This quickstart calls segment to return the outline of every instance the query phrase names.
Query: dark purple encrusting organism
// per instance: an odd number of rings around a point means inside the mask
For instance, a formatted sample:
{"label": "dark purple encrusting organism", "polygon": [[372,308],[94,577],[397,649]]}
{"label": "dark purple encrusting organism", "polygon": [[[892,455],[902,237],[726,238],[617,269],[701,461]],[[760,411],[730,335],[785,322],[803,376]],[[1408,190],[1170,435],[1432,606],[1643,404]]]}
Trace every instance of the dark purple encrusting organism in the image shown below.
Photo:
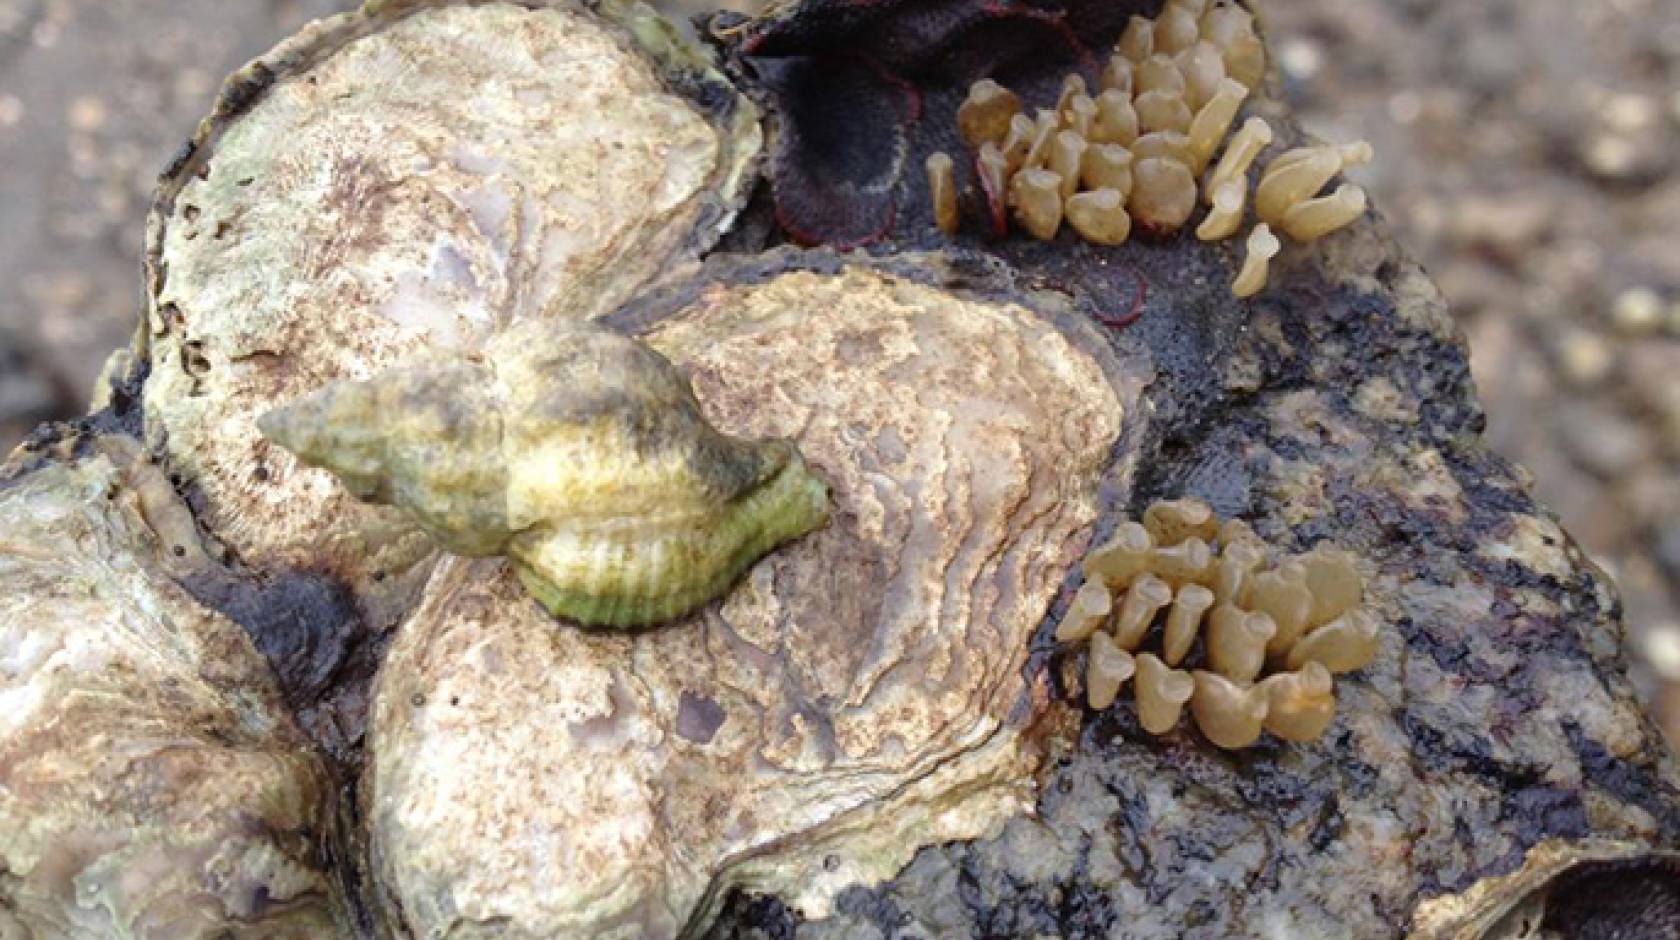
{"label": "dark purple encrusting organism", "polygon": [[[1188,392],[1164,407],[1196,412],[1218,393],[1205,364],[1223,357],[1252,308],[1231,298],[1227,287],[1241,263],[1240,250],[1198,242],[1188,228],[1162,239],[1136,238],[1118,247],[1093,246],[1068,229],[1047,243],[1026,236],[1002,213],[1006,234],[999,238],[1000,193],[988,197],[958,130],[956,113],[974,80],[990,77],[1020,94],[1025,113],[1053,106],[1067,74],[1078,71],[1092,87],[1129,16],[1158,16],[1161,0],[1041,0],[1032,3],[968,0],[807,0],[794,11],[750,21],[715,19],[711,31],[724,50],[727,68],[770,114],[768,194],[761,194],[759,210],[780,230],[763,243],[732,243],[732,250],[758,250],[778,242],[887,251],[969,248],[1000,258],[1022,273],[1023,280],[1064,295],[1100,328],[1153,349],[1157,366]],[[923,165],[935,151],[954,156],[963,220],[960,233],[948,237],[936,227]]]}
{"label": "dark purple encrusting organism", "polygon": [[[1052,106],[1064,75],[1076,69],[1094,83],[1100,63],[1097,52],[1110,49],[1130,13],[1154,14],[1160,3],[1121,3],[1075,0],[1034,5],[993,0],[829,0],[805,5],[798,19],[770,18],[733,37],[736,60],[748,80],[765,94],[777,121],[771,144],[771,181],[778,220],[793,241],[839,247],[889,242],[925,246],[933,229],[925,181],[912,171],[932,152],[964,153],[954,114],[973,81],[990,76],[1022,92],[1030,106]],[[990,216],[969,169],[965,211],[974,220]]]}

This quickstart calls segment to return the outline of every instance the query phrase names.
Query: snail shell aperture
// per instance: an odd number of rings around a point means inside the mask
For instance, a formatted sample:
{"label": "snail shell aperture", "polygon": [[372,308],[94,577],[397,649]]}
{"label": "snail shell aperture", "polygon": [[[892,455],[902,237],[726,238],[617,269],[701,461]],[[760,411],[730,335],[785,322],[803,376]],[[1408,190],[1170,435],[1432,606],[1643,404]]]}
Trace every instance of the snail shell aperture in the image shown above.
{"label": "snail shell aperture", "polygon": [[723,435],[707,423],[688,382],[669,361],[639,342],[595,325],[531,321],[495,337],[481,353],[393,369],[366,381],[339,382],[261,418],[260,430],[307,464],[331,470],[358,498],[405,508],[444,547],[463,556],[508,555],[528,590],[551,612],[589,625],[636,626],[671,620],[721,595],[753,562],[778,545],[821,526],[829,515],[828,487],[809,469],[793,444],[780,440],[747,441]]}

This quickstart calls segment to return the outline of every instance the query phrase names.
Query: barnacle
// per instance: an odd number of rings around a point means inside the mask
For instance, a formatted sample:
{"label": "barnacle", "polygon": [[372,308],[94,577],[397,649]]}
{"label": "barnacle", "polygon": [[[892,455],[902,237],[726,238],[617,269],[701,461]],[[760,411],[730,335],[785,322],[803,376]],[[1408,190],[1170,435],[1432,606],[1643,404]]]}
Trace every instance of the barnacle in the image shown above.
{"label": "barnacle", "polygon": [[1070,226],[1088,242],[1101,245],[1115,245],[1123,243],[1130,233],[1131,219],[1125,208],[1125,197],[1121,190],[1112,187],[1074,194],[1066,202],[1065,213]]}
{"label": "barnacle", "polygon": [[1173,588],[1163,579],[1152,573],[1145,575],[1133,582],[1122,601],[1114,623],[1114,636],[1122,649],[1134,650],[1139,646],[1158,612],[1172,601],[1174,594]]}
{"label": "barnacle", "polygon": [[1062,120],[1065,126],[1083,139],[1090,138],[1097,116],[1097,108],[1094,100],[1089,95],[1081,93],[1073,97],[1062,111]]}
{"label": "barnacle", "polygon": [[1261,611],[1246,611],[1228,603],[1214,608],[1207,622],[1207,648],[1209,664],[1217,671],[1235,681],[1253,682],[1264,666],[1268,643],[1278,634],[1278,626],[1271,616]]}
{"label": "barnacle", "polygon": [[1130,207],[1133,218],[1140,226],[1159,232],[1169,232],[1183,225],[1195,208],[1197,190],[1194,178],[1186,164],[1177,160],[1164,157],[1149,157],[1138,161],[1134,168],[1134,186]]}
{"label": "barnacle", "polygon": [[1123,683],[1135,673],[1136,665],[1131,654],[1123,650],[1105,632],[1093,635],[1088,663],[1087,693],[1090,706],[1094,709],[1104,709],[1113,704]]}
{"label": "barnacle", "polygon": [[1286,210],[1279,227],[1294,240],[1303,242],[1314,240],[1350,224],[1364,213],[1367,207],[1367,199],[1363,188],[1350,184],[1343,184],[1332,195],[1306,200]]}
{"label": "barnacle", "polygon": [[1079,134],[1071,130],[1064,130],[1057,133],[1052,141],[1047,168],[1060,177],[1059,195],[1064,202],[1078,190],[1087,143]]}
{"label": "barnacle", "polygon": [[[1252,117],[1225,147],[1241,108],[1264,75],[1266,54],[1251,13],[1239,6],[1191,0],[1169,0],[1155,19],[1134,15],[1127,20],[1112,54],[1102,68],[1095,99],[1081,73],[1064,75],[1053,107],[1039,110],[1031,120],[1020,114],[1020,98],[989,77],[974,81],[956,115],[961,135],[979,154],[975,166],[988,206],[994,236],[1008,234],[1005,201],[1031,238],[1053,240],[1065,217],[1082,240],[1103,246],[1123,245],[1134,226],[1154,236],[1170,235],[1190,221],[1199,196],[1211,209],[1195,234],[1203,241],[1223,241],[1238,233],[1247,203],[1247,169],[1273,138],[1264,120]],[[1370,157],[1367,145],[1286,152],[1266,173],[1258,209],[1265,226],[1250,236],[1246,263],[1233,288],[1234,296],[1248,298],[1264,287],[1273,226],[1300,240],[1310,240],[1347,224],[1364,211],[1364,191],[1348,187],[1322,199],[1308,199],[1335,171],[1324,172],[1335,153],[1337,168]],[[954,235],[956,211],[944,180],[929,186],[936,226]],[[1022,173],[1046,169],[1058,175],[1057,200],[1050,200],[1044,176],[1018,180]],[[1084,197],[1105,190],[1118,192],[1122,211],[1113,211],[1108,195]],[[1203,186],[1197,181],[1224,147],[1226,152]],[[1129,154],[1122,174],[1119,148]],[[1002,161],[985,148],[996,145]]]}
{"label": "barnacle", "polygon": [[1219,522],[1208,503],[1194,499],[1180,499],[1169,501],[1159,501],[1150,505],[1146,510],[1143,519],[1144,528],[1158,544],[1176,544],[1194,537],[1208,543],[1218,537]]}
{"label": "barnacle", "polygon": [[717,597],[762,554],[823,524],[828,514],[827,489],[788,442],[748,441],[725,436],[708,425],[687,382],[668,361],[642,344],[596,325],[531,321],[498,336],[481,352],[395,369],[366,381],[337,383],[259,419],[261,430],[306,463],[332,470],[357,497],[401,507],[446,548],[464,556],[508,555],[529,591],[552,612],[590,625],[635,626],[669,620]]}
{"label": "barnacle", "polygon": [[1135,90],[1138,97],[1158,91],[1181,95],[1186,91],[1187,83],[1176,61],[1172,56],[1162,53],[1156,53],[1145,60],[1136,70]]}
{"label": "barnacle", "polygon": [[1253,229],[1247,241],[1247,253],[1242,267],[1232,286],[1233,296],[1244,298],[1253,296],[1265,287],[1268,277],[1270,260],[1281,250],[1281,244],[1266,223],[1262,223]]}
{"label": "barnacle", "polygon": [[1112,144],[1097,144],[1086,149],[1081,170],[1081,183],[1088,191],[1113,190],[1120,194],[1123,206],[1133,187],[1132,169],[1134,160],[1132,153],[1123,146]]}
{"label": "barnacle", "polygon": [[1010,204],[1023,227],[1035,238],[1048,241],[1054,237],[1063,219],[1062,176],[1048,169],[1028,168],[1016,174],[1010,183]]}
{"label": "barnacle", "polygon": [[1314,740],[1323,733],[1334,718],[1335,708],[1333,675],[1325,665],[1315,660],[1307,660],[1297,671],[1277,673],[1263,680],[1259,687],[1265,690],[1268,702],[1268,712],[1264,722],[1266,730],[1283,740],[1302,742]]}
{"label": "barnacle", "polygon": [[1163,630],[1163,658],[1169,665],[1178,666],[1190,651],[1204,616],[1217,600],[1213,590],[1199,584],[1186,584],[1178,590]]}
{"label": "barnacle", "polygon": [[1089,639],[1104,623],[1113,612],[1112,596],[1100,579],[1086,582],[1076,594],[1072,603],[1059,624],[1056,637],[1059,641],[1066,642]]}
{"label": "barnacle", "polygon": [[[1306,147],[1288,151],[1273,160],[1262,175],[1256,190],[1255,207],[1259,217],[1269,224],[1281,224],[1289,212],[1315,195],[1339,172],[1370,162],[1373,149],[1363,140],[1348,145]],[[1315,213],[1308,217],[1315,221],[1340,217],[1339,213]],[[1363,211],[1363,193],[1359,196],[1360,212]],[[1303,231],[1312,228],[1303,220]]]}
{"label": "barnacle", "polygon": [[1117,50],[1118,54],[1129,60],[1135,65],[1140,65],[1153,54],[1155,46],[1155,22],[1143,16],[1134,15],[1130,17],[1118,41]]}
{"label": "barnacle", "polygon": [[1235,233],[1241,224],[1246,203],[1246,188],[1241,181],[1232,180],[1223,184],[1213,194],[1211,210],[1197,230],[1197,237],[1204,241],[1214,241],[1226,239]]}
{"label": "barnacle", "polygon": [[1287,655],[1287,662],[1291,668],[1298,668],[1308,661],[1318,661],[1334,673],[1351,672],[1362,668],[1375,658],[1379,641],[1379,624],[1368,612],[1356,609],[1308,632],[1291,647]]}
{"label": "barnacle", "polygon": [[1219,49],[1210,42],[1203,40],[1178,55],[1175,62],[1184,80],[1187,100],[1192,108],[1199,110],[1213,97],[1226,74],[1223,57]]}
{"label": "barnacle", "polygon": [[1140,94],[1134,101],[1134,107],[1138,115],[1140,128],[1145,134],[1162,131],[1185,133],[1189,130],[1194,117],[1181,91],[1156,90]]}
{"label": "barnacle", "polygon": [[958,121],[964,140],[972,147],[977,147],[986,142],[999,142],[1007,133],[1012,119],[1019,111],[1019,101],[1015,94],[994,81],[982,80],[972,86],[968,97],[958,110]]}
{"label": "barnacle", "polygon": [[1154,539],[1143,525],[1132,521],[1122,523],[1108,541],[1087,555],[1082,564],[1083,573],[1087,581],[1098,580],[1110,590],[1128,588],[1135,577],[1149,569]]}
{"label": "barnacle", "polygon": [[1288,650],[1305,630],[1314,601],[1306,579],[1305,568],[1297,561],[1289,560],[1272,569],[1254,576],[1242,600],[1254,609],[1270,617],[1276,629],[1271,645],[1273,654]]}
{"label": "barnacle", "polygon": [[1135,86],[1135,66],[1131,60],[1121,55],[1114,55],[1104,67],[1099,82],[1099,87],[1104,91],[1116,91],[1124,94],[1129,101]]}
{"label": "barnacle", "polygon": [[[1001,144],[994,145],[993,149],[997,150],[1002,156],[1006,174],[1012,174],[1017,171],[1024,165],[1035,140],[1037,125],[1032,117],[1022,114],[1016,114],[1011,118],[1009,128]],[[980,150],[984,152],[984,145]]]}
{"label": "barnacle", "polygon": [[953,161],[948,154],[939,151],[929,156],[925,165],[929,181],[930,195],[935,207],[936,222],[940,230],[950,235],[956,231],[960,222],[958,201],[955,185]]}
{"label": "barnacle", "polygon": [[1211,96],[1196,114],[1188,130],[1189,144],[1193,161],[1192,168],[1199,173],[1204,170],[1225,139],[1241,105],[1248,95],[1248,88],[1231,79],[1222,79]]}
{"label": "barnacle", "polygon": [[1141,135],[1132,145],[1131,149],[1135,161],[1154,159],[1168,160],[1181,165],[1188,169],[1191,161],[1188,135],[1180,131],[1160,130]]}
{"label": "barnacle", "polygon": [[1129,91],[1111,89],[1100,94],[1095,101],[1097,111],[1096,120],[1092,128],[1092,139],[1099,143],[1129,146],[1138,138],[1140,131],[1138,117]]}
{"label": "barnacle", "polygon": [[[1245,522],[1219,519],[1204,500],[1186,498],[1152,503],[1140,522],[1123,522],[1111,538],[1086,555],[1083,580],[1055,633],[1060,642],[1090,642],[1093,660],[1087,664],[1088,700],[1095,709],[1113,701],[1123,680],[1113,677],[1135,666],[1139,724],[1152,735],[1171,731],[1186,701],[1203,736],[1220,748],[1235,749],[1255,743],[1264,727],[1282,740],[1307,741],[1319,737],[1334,718],[1333,675],[1364,668],[1375,656],[1381,638],[1377,620],[1363,608],[1363,583],[1352,554],[1325,544],[1301,555],[1276,558]],[[1160,654],[1142,651],[1159,624]]]}
{"label": "barnacle", "polygon": [[[1244,104],[1263,79],[1267,56],[1251,12],[1239,5],[1169,0],[1155,19],[1130,16],[1099,78],[1100,93],[1093,99],[1082,74],[1065,75],[1053,108],[1039,110],[1030,127],[1018,112],[1020,99],[990,78],[975,81],[957,115],[963,137],[975,148],[1002,141],[1004,172],[983,152],[976,166],[988,204],[994,236],[1008,234],[1003,193],[1026,233],[1042,241],[1054,238],[1064,217],[1083,241],[1108,246],[1124,244],[1134,227],[1156,237],[1170,235],[1190,221],[1199,199],[1210,208],[1195,233],[1200,241],[1221,242],[1238,234],[1248,202],[1248,169],[1274,138],[1270,126],[1252,116],[1233,137],[1230,131]],[[1327,196],[1313,198],[1336,173],[1371,158],[1370,145],[1360,142],[1339,147],[1303,147],[1281,154],[1262,173],[1253,202],[1260,222],[1247,237],[1243,264],[1231,287],[1233,296],[1246,300],[1265,288],[1270,261],[1279,251],[1277,230],[1298,241],[1310,241],[1348,225],[1365,212],[1366,196],[1360,188],[1346,185]],[[949,235],[954,214],[944,186],[932,186],[935,225]],[[1047,168],[1060,176],[1056,204],[1045,195],[1043,177],[1014,184],[1019,172]],[[1131,160],[1124,187],[1114,155],[1092,156],[1097,145],[1126,148]],[[1105,209],[1109,197],[1078,199],[1083,191],[1118,190],[1126,218]]]}
{"label": "barnacle", "polygon": [[1154,33],[1154,46],[1157,53],[1174,54],[1192,46],[1200,37],[1200,28],[1196,14],[1182,4],[1169,3],[1162,11],[1156,22]]}
{"label": "barnacle", "polygon": [[1240,683],[1217,673],[1197,669],[1193,674],[1194,691],[1189,703],[1194,721],[1205,737],[1217,747],[1234,750],[1251,746],[1259,739],[1269,706],[1267,689]]}
{"label": "barnacle", "polygon": [[1140,724],[1148,733],[1159,735],[1168,733],[1178,724],[1184,706],[1191,698],[1195,690],[1194,680],[1189,673],[1173,669],[1152,653],[1142,653],[1135,656],[1137,712]]}
{"label": "barnacle", "polygon": [[1273,133],[1269,125],[1263,118],[1250,117],[1232,138],[1209,180],[1204,193],[1209,202],[1216,197],[1219,190],[1229,183],[1236,182],[1241,184],[1245,191],[1247,173],[1257,157],[1273,140]]}

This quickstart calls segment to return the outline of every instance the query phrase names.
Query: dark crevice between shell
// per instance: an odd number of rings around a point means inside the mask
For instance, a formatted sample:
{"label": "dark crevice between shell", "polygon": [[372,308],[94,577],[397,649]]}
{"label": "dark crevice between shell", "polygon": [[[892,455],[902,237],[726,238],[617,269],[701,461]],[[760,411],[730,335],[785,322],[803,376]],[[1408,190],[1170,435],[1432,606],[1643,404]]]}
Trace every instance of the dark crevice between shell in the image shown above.
{"label": "dark crevice between shell", "polygon": [[[1680,859],[1653,856],[1641,859],[1585,862],[1558,876],[1546,890],[1544,918],[1539,926],[1565,940],[1680,940]],[[1621,897],[1629,903],[1613,907],[1605,905],[1606,898]]]}
{"label": "dark crevice between shell", "polygon": [[124,436],[140,441],[144,439],[141,394],[150,365],[143,357],[135,357],[129,370],[125,374],[110,376],[108,405],[84,417],[68,421],[44,423],[35,428],[9,456],[0,455],[0,491],[48,462],[76,459],[89,455],[94,441],[107,436]]}

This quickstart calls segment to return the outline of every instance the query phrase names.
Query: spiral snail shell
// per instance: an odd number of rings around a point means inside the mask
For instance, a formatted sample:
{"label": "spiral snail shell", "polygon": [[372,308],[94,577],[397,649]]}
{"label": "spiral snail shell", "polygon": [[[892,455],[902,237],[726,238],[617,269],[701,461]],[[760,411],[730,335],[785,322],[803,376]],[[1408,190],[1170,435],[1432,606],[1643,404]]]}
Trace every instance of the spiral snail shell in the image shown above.
{"label": "spiral snail shell", "polygon": [[260,418],[261,431],[309,465],[329,469],[360,499],[403,507],[446,549],[465,556],[508,555],[529,592],[554,614],[590,625],[628,627],[667,622],[719,596],[759,557],[827,521],[829,492],[789,441],[733,439],[708,425],[688,382],[666,358],[637,341],[592,324],[529,321],[497,336],[480,352],[392,369],[365,381],[341,381]]}

